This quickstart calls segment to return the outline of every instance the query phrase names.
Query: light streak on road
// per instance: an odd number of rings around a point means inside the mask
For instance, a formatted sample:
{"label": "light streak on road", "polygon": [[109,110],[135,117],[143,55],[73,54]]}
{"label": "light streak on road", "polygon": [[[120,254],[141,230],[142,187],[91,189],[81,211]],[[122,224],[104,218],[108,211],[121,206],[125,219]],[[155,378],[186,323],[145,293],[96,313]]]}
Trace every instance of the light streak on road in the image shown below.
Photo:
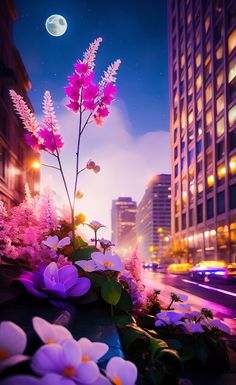
{"label": "light streak on road", "polygon": [[184,282],[189,283],[193,285],[194,285],[210,290],[215,291],[231,296],[236,297],[236,293],[235,293],[228,291],[213,287],[203,284],[202,284],[188,280],[184,279],[181,280]]}

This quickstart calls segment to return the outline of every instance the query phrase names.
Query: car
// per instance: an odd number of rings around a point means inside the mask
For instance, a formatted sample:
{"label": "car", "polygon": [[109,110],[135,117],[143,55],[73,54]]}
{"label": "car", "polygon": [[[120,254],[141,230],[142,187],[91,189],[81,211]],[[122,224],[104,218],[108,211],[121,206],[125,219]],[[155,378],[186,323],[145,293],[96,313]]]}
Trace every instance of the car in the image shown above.
{"label": "car", "polygon": [[224,279],[228,278],[228,274],[227,265],[224,261],[202,261],[195,265],[190,271],[190,277],[194,279],[194,280],[205,281],[211,280],[213,279],[224,278]]}
{"label": "car", "polygon": [[228,280],[236,281],[236,262],[232,263],[231,263],[227,265],[227,276]]}
{"label": "car", "polygon": [[168,274],[169,273],[178,274],[188,274],[191,269],[192,269],[193,265],[188,263],[181,263],[179,264],[170,264],[167,269]]}

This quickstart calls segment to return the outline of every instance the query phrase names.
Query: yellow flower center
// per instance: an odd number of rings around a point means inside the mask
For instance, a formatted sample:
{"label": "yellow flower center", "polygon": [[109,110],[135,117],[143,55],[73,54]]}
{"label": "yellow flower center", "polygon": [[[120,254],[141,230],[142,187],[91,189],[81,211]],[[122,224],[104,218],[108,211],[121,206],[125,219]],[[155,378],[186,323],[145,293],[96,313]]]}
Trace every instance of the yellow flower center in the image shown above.
{"label": "yellow flower center", "polygon": [[69,377],[74,377],[76,374],[76,369],[74,367],[70,366],[66,367],[65,367],[63,372],[64,376]]}
{"label": "yellow flower center", "polygon": [[90,358],[88,356],[84,355],[83,357],[82,355],[82,362],[86,362],[90,361]]}
{"label": "yellow flower center", "polygon": [[58,245],[57,244],[53,244],[52,247],[52,248],[56,250],[58,247]]}
{"label": "yellow flower center", "polygon": [[8,352],[3,350],[0,350],[0,361],[6,360],[10,356]]}
{"label": "yellow flower center", "polygon": [[104,267],[110,267],[114,265],[111,263],[111,262],[107,261],[103,263]]}
{"label": "yellow flower center", "polygon": [[119,377],[114,377],[113,376],[112,381],[115,385],[122,385],[122,382]]}
{"label": "yellow flower center", "polygon": [[56,342],[52,339],[48,338],[46,341],[47,344],[53,344]]}

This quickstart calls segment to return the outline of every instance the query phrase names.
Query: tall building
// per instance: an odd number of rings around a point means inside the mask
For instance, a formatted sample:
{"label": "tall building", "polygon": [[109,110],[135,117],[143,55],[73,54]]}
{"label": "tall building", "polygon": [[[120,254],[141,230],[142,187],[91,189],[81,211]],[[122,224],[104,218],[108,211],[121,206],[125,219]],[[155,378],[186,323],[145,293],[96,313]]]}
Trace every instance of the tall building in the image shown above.
{"label": "tall building", "polygon": [[171,176],[167,174],[161,174],[153,177],[149,182],[144,195],[138,206],[136,223],[137,233],[137,238],[139,249],[141,259],[147,261],[152,258],[161,257],[163,256],[166,248],[170,241],[171,225],[171,197],[170,193],[171,185]]}
{"label": "tall building", "polygon": [[172,229],[174,238],[181,239],[186,243],[196,262],[203,259],[223,259],[234,262],[236,253],[236,4],[235,0],[168,0],[169,33],[169,73],[171,124],[172,172]]}
{"label": "tall building", "polygon": [[19,53],[13,43],[12,30],[12,25],[17,16],[16,10],[12,0],[2,0],[0,3],[0,94],[0,198],[5,204],[8,209],[23,200],[24,194],[24,186],[27,181],[32,193],[38,192],[39,186],[39,171],[33,170],[31,166],[33,160],[37,160],[38,156],[25,144],[24,135],[24,131],[21,123],[13,109],[11,100],[9,96],[9,89],[13,89],[24,97],[30,107],[32,107],[26,93],[30,87],[29,79]]}
{"label": "tall building", "polygon": [[122,248],[126,249],[128,247],[134,246],[136,242],[136,219],[137,205],[135,201],[133,201],[131,197],[120,197],[116,200],[112,200],[112,241],[117,248]]}

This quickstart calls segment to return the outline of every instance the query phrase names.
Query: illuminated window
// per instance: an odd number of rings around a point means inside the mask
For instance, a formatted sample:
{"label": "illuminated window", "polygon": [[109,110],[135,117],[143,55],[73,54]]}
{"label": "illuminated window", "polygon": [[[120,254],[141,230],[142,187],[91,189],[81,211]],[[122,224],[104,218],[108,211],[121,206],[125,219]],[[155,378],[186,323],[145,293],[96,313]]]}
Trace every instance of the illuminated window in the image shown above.
{"label": "illuminated window", "polygon": [[205,61],[205,75],[206,79],[209,77],[212,72],[212,63],[210,58],[210,54]]}
{"label": "illuminated window", "polygon": [[234,156],[230,158],[229,163],[229,169],[231,174],[235,174],[236,172],[236,156]]}
{"label": "illuminated window", "polygon": [[208,153],[207,152],[206,159],[206,164],[207,170],[211,169],[211,168],[213,164],[213,155],[212,151]]}
{"label": "illuminated window", "polygon": [[202,79],[201,74],[197,77],[196,82],[196,91],[198,92],[200,90],[202,83]]}
{"label": "illuminated window", "polygon": [[207,109],[206,116],[206,124],[207,126],[211,124],[212,122],[212,111],[210,108],[208,111]]}
{"label": "illuminated window", "polygon": [[216,101],[216,110],[217,114],[220,114],[221,110],[222,112],[224,108],[224,96],[223,94],[219,96]]}
{"label": "illuminated window", "polygon": [[197,113],[199,114],[202,110],[202,97],[199,97],[197,100]]}
{"label": "illuminated window", "polygon": [[197,184],[197,188],[198,194],[201,194],[203,191],[203,183],[201,182]]}
{"label": "illuminated window", "polygon": [[183,68],[185,63],[184,54],[182,54],[181,57],[180,61],[181,67],[182,68]]}
{"label": "illuminated window", "polygon": [[217,49],[216,54],[216,60],[219,61],[223,58],[223,47],[221,46]]}
{"label": "illuminated window", "polygon": [[190,125],[193,121],[193,110],[189,112],[191,113],[188,114],[188,124]]}
{"label": "illuminated window", "polygon": [[234,123],[235,125],[236,121],[236,103],[228,112],[228,120],[230,128],[232,126],[233,126]]}
{"label": "illuminated window", "polygon": [[226,168],[224,164],[222,164],[218,166],[217,169],[217,176],[219,180],[221,180],[225,178],[226,172]]}
{"label": "illuminated window", "polygon": [[230,61],[229,65],[228,74],[228,80],[229,84],[234,78],[235,80],[236,74],[236,57],[234,57],[234,59]]}
{"label": "illuminated window", "polygon": [[205,92],[206,105],[211,99],[212,97],[212,88],[211,84],[209,84],[206,89]]}
{"label": "illuminated window", "polygon": [[217,137],[219,137],[224,134],[225,127],[224,122],[224,117],[223,117],[218,121],[217,121],[216,125]]}
{"label": "illuminated window", "polygon": [[181,128],[185,128],[186,126],[186,115],[185,111],[182,111],[181,114]]}
{"label": "illuminated window", "polygon": [[211,47],[211,43],[209,39],[205,46],[206,54],[210,53]]}
{"label": "illuminated window", "polygon": [[205,33],[207,34],[208,31],[210,26],[210,16],[208,16],[205,20]]}
{"label": "illuminated window", "polygon": [[236,27],[231,33],[228,38],[228,54],[230,55],[233,50],[235,49],[236,45]]}
{"label": "illuminated window", "polygon": [[199,68],[201,64],[201,54],[200,53],[196,56],[195,60],[196,68]]}
{"label": "illuminated window", "polygon": [[188,69],[188,81],[190,81],[192,77],[192,66],[189,66]]}
{"label": "illuminated window", "polygon": [[208,187],[212,187],[214,184],[214,176],[215,175],[211,174],[207,176],[207,183]]}
{"label": "illuminated window", "polygon": [[224,79],[223,75],[223,71],[224,70],[220,71],[216,78],[217,91],[218,90],[219,90],[223,84],[223,79]]}

